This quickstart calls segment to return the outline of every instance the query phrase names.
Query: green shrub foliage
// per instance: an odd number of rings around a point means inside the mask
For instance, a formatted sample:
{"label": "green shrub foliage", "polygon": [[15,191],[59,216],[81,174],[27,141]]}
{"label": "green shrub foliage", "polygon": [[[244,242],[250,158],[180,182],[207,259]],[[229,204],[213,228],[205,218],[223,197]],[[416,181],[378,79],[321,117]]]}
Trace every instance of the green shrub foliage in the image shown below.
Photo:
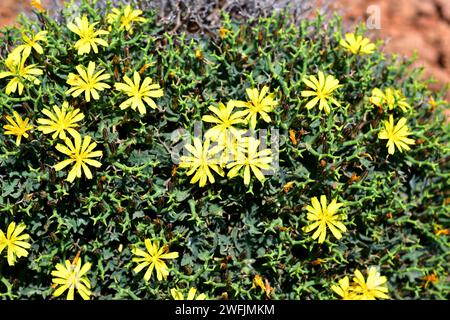
{"label": "green shrub foliage", "polygon": [[[374,52],[366,55],[352,54],[338,43],[344,36],[339,17],[319,17],[292,24],[285,13],[244,22],[222,16],[222,29],[206,35],[169,32],[158,26],[154,12],[144,11],[146,22],[133,24],[133,34],[114,25],[104,38],[109,47],[99,46],[98,53],[78,54],[74,46],[79,37],[66,27],[76,16],[85,14],[96,29],[109,30],[105,14],[84,1],[73,16],[73,8],[66,8],[59,23],[45,13],[36,11],[37,20],[22,19],[20,27],[8,27],[0,30],[0,71],[6,71],[4,63],[11,51],[23,42],[21,32],[48,31],[41,56],[33,50],[27,62],[43,70],[39,85],[26,80],[23,94],[4,92],[10,78],[0,79],[0,107],[2,128],[14,110],[35,126],[17,147],[14,137],[0,129],[0,229],[5,232],[11,222],[24,223],[31,242],[28,256],[19,258],[13,267],[7,264],[6,248],[0,258],[0,298],[53,299],[52,275],[55,265],[79,255],[92,266],[87,275],[92,285],[92,299],[171,299],[170,289],[178,288],[185,293],[193,286],[212,299],[339,299],[330,287],[346,275],[375,266],[387,278],[390,297],[397,299],[444,299],[448,293],[449,212],[448,129],[442,114],[447,105],[440,95],[430,92],[419,71],[410,67],[411,63],[384,54],[379,42]],[[215,175],[215,183],[202,187],[190,183],[190,177],[172,161],[171,152],[180,142],[172,132],[181,128],[193,135],[195,122],[210,112],[207,107],[232,100],[246,100],[246,89],[268,86],[279,103],[271,114],[272,122],[259,121],[256,129],[279,129],[279,168],[262,182],[253,177],[247,187],[242,177],[229,178]],[[36,129],[38,118],[44,118],[43,109],[62,105],[66,101],[85,115],[77,129],[82,136],[90,135],[102,154],[100,168],[91,167],[93,178],[80,177],[71,183],[65,180],[69,169],[56,170],[52,167],[66,158],[54,147],[62,141]],[[302,230],[308,223],[306,206],[322,195],[339,201],[347,230],[339,241],[328,232],[325,242],[319,243]],[[126,75],[132,78],[134,70],[160,85],[165,94],[155,99],[158,109],[147,108],[145,116],[130,108],[122,110],[118,106],[128,98],[114,87]],[[180,256],[167,262],[170,272],[166,280],[158,281],[155,276],[145,282],[142,273],[135,274],[132,249],[144,246],[144,239],[156,240]],[[87,66],[91,60],[111,77],[103,81],[112,87],[101,92],[98,100],[85,101],[84,93],[75,98],[66,93],[68,76],[79,65]],[[304,107],[310,98],[302,97],[301,91],[308,90],[303,80],[320,72],[336,77],[342,86],[333,93],[340,106],[332,106],[329,115],[315,107],[309,110]],[[405,116],[414,143],[409,150],[389,155],[385,140],[379,140],[378,134],[391,113],[397,121]],[[411,107],[405,113],[399,108],[380,108],[369,101],[374,88],[395,88],[402,93]],[[256,276],[273,289],[265,292],[254,285]],[[204,131],[211,126],[203,122]]]}

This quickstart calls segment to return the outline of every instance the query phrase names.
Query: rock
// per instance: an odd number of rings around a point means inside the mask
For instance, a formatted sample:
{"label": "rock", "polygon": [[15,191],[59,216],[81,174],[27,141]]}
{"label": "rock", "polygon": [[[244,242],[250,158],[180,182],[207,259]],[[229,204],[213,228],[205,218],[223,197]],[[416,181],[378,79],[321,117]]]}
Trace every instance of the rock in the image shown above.
{"label": "rock", "polygon": [[[441,37],[438,42],[437,42],[440,47],[441,51],[441,55],[438,62],[447,72],[450,76],[450,36],[445,36],[447,37]],[[450,24],[445,23],[441,22],[438,29],[439,34],[444,35],[450,35]]]}
{"label": "rock", "polygon": [[[339,0],[335,0],[346,12],[347,21],[365,21],[367,9],[370,5],[379,6],[381,15],[382,29],[372,32],[377,38],[386,39],[386,51],[404,56],[410,56],[415,50],[419,54],[417,66],[421,65],[425,67],[425,77],[433,76],[440,82],[432,86],[436,90],[441,89],[443,84],[450,82],[450,0]],[[450,91],[447,96],[450,102]]]}
{"label": "rock", "polygon": [[403,21],[403,24],[412,20],[417,16],[418,12],[417,3],[410,0],[397,0],[395,1],[389,1],[389,16],[391,20],[396,20],[399,22]]}
{"label": "rock", "polygon": [[449,24],[450,22],[450,1],[448,0],[435,0],[441,15],[446,19]]}
{"label": "rock", "polygon": [[428,17],[432,17],[437,15],[437,9],[436,4],[432,1],[418,1],[420,2],[416,2],[416,4],[417,10],[419,15],[427,16]]}

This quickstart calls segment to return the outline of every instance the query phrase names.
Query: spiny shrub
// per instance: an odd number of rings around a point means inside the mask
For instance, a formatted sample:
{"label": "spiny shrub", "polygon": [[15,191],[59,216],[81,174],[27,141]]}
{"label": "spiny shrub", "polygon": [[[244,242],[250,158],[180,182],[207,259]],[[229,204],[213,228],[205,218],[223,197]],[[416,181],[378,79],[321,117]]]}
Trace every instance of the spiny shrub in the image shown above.
{"label": "spiny shrub", "polygon": [[[84,0],[78,8],[66,7],[58,24],[35,1],[37,20],[22,19],[20,27],[2,28],[0,42],[0,107],[2,127],[0,134],[0,297],[5,298],[39,298],[130,299],[302,299],[445,298],[448,293],[448,226],[449,220],[448,125],[444,124],[442,111],[448,106],[440,94],[429,92],[419,70],[410,68],[411,63],[383,54],[381,42],[371,43],[360,28],[347,36],[342,30],[340,17],[321,17],[292,24],[287,13],[246,21],[234,21],[224,13],[219,29],[208,35],[171,34],[157,25],[154,11],[140,12],[137,7],[113,7],[110,2],[100,11]],[[200,129],[206,134],[188,140]]]}

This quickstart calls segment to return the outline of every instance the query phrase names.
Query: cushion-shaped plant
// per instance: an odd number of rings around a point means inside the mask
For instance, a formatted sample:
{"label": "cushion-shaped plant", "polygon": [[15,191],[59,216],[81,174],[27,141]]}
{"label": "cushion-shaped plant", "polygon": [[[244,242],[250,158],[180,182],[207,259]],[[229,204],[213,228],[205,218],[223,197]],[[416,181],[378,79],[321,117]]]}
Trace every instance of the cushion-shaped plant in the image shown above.
{"label": "cushion-shaped plant", "polygon": [[[27,225],[26,253],[14,255],[14,266],[5,248],[0,255],[0,296],[15,298],[48,298],[52,295],[74,297],[110,299],[120,298],[165,299],[179,298],[194,288],[212,300],[223,297],[242,299],[348,299],[391,298],[402,299],[445,298],[448,265],[449,204],[449,132],[442,113],[448,106],[440,93],[431,93],[419,70],[410,68],[410,61],[401,61],[384,54],[379,43],[369,40],[359,28],[351,37],[342,31],[339,17],[297,21],[288,13],[247,20],[245,24],[223,13],[219,27],[194,35],[162,28],[154,11],[131,6],[117,7],[84,0],[79,7],[67,6],[56,22],[42,7],[35,11],[38,19],[21,19],[21,26],[0,29],[0,111],[2,115],[0,134],[0,229],[4,236],[0,246],[8,247],[8,224]],[[51,273],[63,267],[65,275],[52,281]],[[84,273],[79,280],[66,270]],[[75,285],[84,282],[81,292]]]}

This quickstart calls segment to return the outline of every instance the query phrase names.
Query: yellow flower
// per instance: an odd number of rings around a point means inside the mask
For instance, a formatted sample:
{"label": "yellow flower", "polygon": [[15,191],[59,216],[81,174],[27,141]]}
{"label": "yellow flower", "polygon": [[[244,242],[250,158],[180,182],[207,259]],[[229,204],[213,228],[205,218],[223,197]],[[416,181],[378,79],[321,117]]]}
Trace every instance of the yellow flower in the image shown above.
{"label": "yellow flower", "polygon": [[122,91],[126,93],[130,98],[122,103],[119,107],[123,110],[131,106],[134,111],[137,108],[140,114],[146,114],[146,107],[144,102],[148,104],[151,108],[156,109],[157,107],[156,103],[150,98],[158,98],[163,96],[163,91],[158,84],[151,84],[152,80],[147,76],[140,85],[141,79],[139,73],[135,71],[133,77],[134,83],[128,76],[124,76],[125,83],[116,83],[115,86],[116,90]]}
{"label": "yellow flower", "polygon": [[41,125],[36,128],[41,131],[45,134],[49,134],[53,132],[52,138],[55,139],[59,135],[60,139],[66,139],[66,131],[73,136],[75,136],[77,132],[73,128],[80,126],[76,123],[80,121],[84,118],[84,113],[80,113],[80,109],[70,110],[68,102],[64,102],[61,108],[57,106],[53,106],[54,113],[47,109],[43,109],[42,112],[49,118],[40,118],[36,121]]}
{"label": "yellow flower", "polygon": [[134,269],[135,272],[138,273],[143,269],[148,266],[148,268],[144,276],[144,281],[149,281],[153,273],[153,269],[157,270],[156,271],[158,281],[166,280],[169,273],[169,269],[166,264],[163,260],[170,259],[175,259],[179,256],[178,252],[166,252],[167,250],[165,246],[159,248],[159,242],[155,241],[152,242],[150,239],[145,239],[145,245],[147,252],[144,251],[138,248],[134,248],[132,251],[134,255],[139,256],[132,259],[133,262],[137,262],[139,264]]}
{"label": "yellow flower", "polygon": [[307,103],[306,106],[307,109],[311,109],[319,103],[319,111],[324,109],[326,114],[329,114],[331,109],[331,103],[339,107],[340,107],[340,103],[332,96],[335,90],[342,86],[337,79],[330,75],[325,77],[324,72],[319,72],[317,79],[315,76],[310,76],[308,80],[306,77],[303,81],[311,90],[306,90],[301,92],[301,97],[315,97]]}
{"label": "yellow flower", "polygon": [[349,51],[354,54],[370,54],[374,52],[376,48],[375,44],[371,43],[369,38],[364,38],[360,35],[357,35],[353,33],[347,33],[345,36],[345,40],[341,38],[340,45]]}
{"label": "yellow flower", "polygon": [[[220,165],[223,169],[231,161],[235,161],[238,154],[242,153],[246,154],[246,145],[248,142],[248,137],[244,136],[249,132],[247,129],[237,129],[233,135],[231,130],[227,129],[222,132],[221,136],[215,136],[211,135],[211,139],[216,139],[219,147],[223,149],[220,158]],[[207,130],[205,137],[208,132]]]}
{"label": "yellow flower", "polygon": [[387,109],[392,110],[397,106],[401,108],[403,112],[409,111],[407,110],[412,108],[411,107],[408,102],[406,98],[400,90],[390,88],[386,88],[384,92],[377,88],[372,90],[372,95],[369,99],[370,102],[380,108],[387,107]]}
{"label": "yellow flower", "polygon": [[196,288],[190,288],[190,289],[186,298],[186,299],[184,297],[183,293],[178,289],[172,288],[170,291],[173,298],[175,300],[204,300],[206,299],[206,295],[202,293],[195,297],[197,290]]}
{"label": "yellow flower", "polygon": [[277,106],[278,102],[274,100],[274,93],[268,94],[269,88],[266,86],[264,86],[259,93],[256,88],[250,89],[251,88],[246,89],[247,97],[248,95],[249,102],[239,101],[231,101],[237,107],[245,107],[244,113],[242,114],[246,115],[246,121],[249,121],[250,126],[253,130],[256,126],[258,113],[265,122],[270,123],[271,119],[268,113],[272,112],[276,106]]}
{"label": "yellow flower", "polygon": [[72,87],[64,93],[68,94],[72,94],[73,97],[77,97],[84,92],[86,101],[90,102],[91,95],[96,101],[100,98],[97,90],[100,91],[110,88],[108,84],[101,82],[110,78],[110,74],[102,74],[105,70],[103,69],[94,74],[96,67],[95,62],[90,62],[87,68],[80,65],[76,67],[79,75],[71,73],[68,76],[67,84],[68,84]]}
{"label": "yellow flower", "polygon": [[83,142],[79,133],[75,131],[73,135],[74,143],[67,137],[64,139],[65,145],[57,144],[56,149],[69,157],[69,159],[64,160],[54,166],[56,171],[60,171],[70,164],[75,163],[70,171],[66,180],[69,182],[73,182],[75,178],[81,178],[83,169],[85,175],[88,179],[92,179],[92,174],[88,166],[89,165],[97,168],[101,167],[101,163],[90,158],[102,156],[102,151],[93,151],[98,144],[94,142],[91,143],[91,136],[85,136]]}
{"label": "yellow flower", "polygon": [[219,32],[220,38],[224,39],[223,38],[229,33],[231,33],[231,31],[225,28],[221,27],[219,28]]}
{"label": "yellow flower", "polygon": [[98,23],[89,24],[86,14],[80,19],[79,17],[75,18],[75,23],[70,23],[67,25],[68,29],[77,34],[81,38],[75,43],[75,47],[78,51],[78,55],[89,54],[92,46],[94,53],[98,53],[98,49],[97,44],[103,46],[108,47],[108,43],[104,40],[97,36],[110,34],[108,31],[102,30],[95,31],[95,27]]}
{"label": "yellow flower", "polygon": [[237,101],[233,101],[236,107],[245,107],[244,115],[248,115],[245,120],[249,122],[251,128],[255,130],[258,113],[264,121],[268,123],[272,121],[268,113],[272,112],[274,108],[279,104],[275,99],[275,93],[269,93],[269,87],[265,86],[261,89],[261,92],[258,92],[258,89],[250,89],[250,88],[246,90],[248,99],[250,100],[249,102]]}
{"label": "yellow flower", "polygon": [[334,292],[340,296],[343,300],[359,300],[359,299],[358,295],[353,292],[354,288],[353,286],[350,286],[348,275],[338,281],[339,285],[332,285],[331,288]]}
{"label": "yellow flower", "polygon": [[185,173],[189,176],[195,173],[190,182],[190,183],[194,184],[198,182],[200,187],[205,186],[206,182],[214,183],[215,181],[214,177],[211,171],[211,169],[221,176],[225,175],[220,167],[220,159],[213,158],[215,157],[213,156],[222,151],[223,147],[217,146],[210,148],[210,140],[208,139],[202,144],[199,138],[193,138],[193,145],[188,144],[185,147],[192,156],[183,156],[180,158],[181,162],[179,166],[181,168],[189,168],[189,172]]}
{"label": "yellow flower", "polygon": [[124,29],[131,34],[133,33],[133,23],[144,23],[148,20],[141,16],[144,12],[141,10],[136,10],[132,9],[130,5],[127,5],[123,11],[113,7],[112,12],[107,15],[107,20],[108,24],[113,25],[120,17],[120,24],[119,31]]}
{"label": "yellow flower", "polygon": [[250,182],[251,170],[258,180],[262,182],[265,178],[261,170],[268,170],[271,168],[270,163],[272,162],[271,149],[264,149],[258,152],[258,148],[260,144],[260,141],[252,137],[247,138],[242,140],[242,147],[246,149],[243,151],[238,149],[234,161],[228,164],[227,168],[231,170],[227,173],[228,178],[232,178],[236,176],[243,167],[244,169],[244,184],[248,186]]}
{"label": "yellow flower", "polygon": [[46,31],[41,31],[34,35],[30,38],[27,34],[23,33],[22,38],[24,42],[24,44],[18,46],[17,49],[19,51],[23,51],[24,56],[29,56],[33,48],[38,54],[43,54],[43,50],[42,46],[37,42],[41,41],[46,42],[47,40],[46,36],[48,32]]}
{"label": "yellow flower", "polygon": [[26,117],[24,121],[19,114],[15,111],[13,111],[13,115],[15,119],[15,122],[14,119],[10,116],[6,116],[6,120],[10,123],[2,127],[6,130],[3,134],[9,135],[13,135],[17,136],[16,141],[16,145],[19,146],[21,142],[22,136],[28,139],[29,135],[27,132],[28,131],[34,128],[33,127],[32,125],[28,125],[30,119]]}
{"label": "yellow flower", "polygon": [[36,9],[37,10],[42,13],[45,12],[45,8],[42,6],[41,1],[42,0],[31,0],[30,2],[32,7]]}
{"label": "yellow flower", "polygon": [[24,257],[28,257],[28,251],[25,249],[29,249],[32,245],[28,241],[31,237],[27,234],[21,234],[26,228],[25,224],[21,224],[16,227],[16,222],[11,222],[7,229],[6,236],[2,230],[0,230],[0,255],[5,248],[7,249],[7,260],[9,266],[13,266],[16,262],[16,258]]}
{"label": "yellow flower", "polygon": [[57,297],[63,294],[68,289],[66,300],[74,300],[75,289],[84,300],[89,300],[91,293],[91,283],[85,274],[91,269],[91,263],[82,264],[81,258],[77,255],[72,263],[68,260],[65,260],[65,264],[58,263],[55,270],[51,271],[51,275],[55,277],[51,280],[56,288],[59,284],[59,288],[53,293],[53,296]]}
{"label": "yellow flower", "polygon": [[353,280],[356,284],[355,289],[354,287],[355,292],[359,294],[361,299],[366,300],[385,299],[389,299],[389,297],[386,293],[388,292],[388,288],[386,286],[387,278],[380,275],[380,274],[375,267],[370,267],[368,271],[367,281],[366,282],[362,274],[358,269],[354,272],[355,276]]}
{"label": "yellow flower", "polygon": [[261,276],[258,274],[256,275],[255,275],[253,280],[252,283],[252,289],[257,287],[261,288],[262,291],[265,292],[265,286]]}
{"label": "yellow flower", "polygon": [[394,154],[395,150],[395,146],[401,152],[410,150],[410,147],[407,145],[412,145],[416,143],[413,139],[407,138],[410,134],[408,126],[406,124],[407,118],[401,118],[395,126],[394,121],[392,114],[390,116],[389,121],[384,121],[384,129],[379,133],[378,138],[381,139],[388,139],[387,145],[389,154]]}
{"label": "yellow flower", "polygon": [[15,92],[18,88],[19,95],[22,95],[24,87],[24,80],[31,81],[36,85],[40,85],[40,80],[35,77],[35,76],[44,74],[41,69],[34,67],[37,65],[33,64],[25,67],[26,58],[27,60],[28,56],[17,48],[11,52],[6,59],[5,64],[10,71],[0,72],[0,79],[7,77],[13,77],[9,82],[6,87],[6,94],[9,95]]}
{"label": "yellow flower", "polygon": [[313,223],[303,228],[303,230],[307,233],[317,229],[312,236],[314,240],[318,238],[318,243],[323,243],[326,237],[327,226],[337,240],[342,238],[341,232],[345,232],[347,230],[344,224],[341,222],[342,216],[336,214],[337,210],[344,204],[338,203],[336,199],[333,199],[331,203],[327,206],[327,200],[325,195],[321,195],[320,200],[320,204],[317,197],[313,197],[311,200],[312,206],[308,205],[306,208],[307,212],[308,210],[307,219]]}
{"label": "yellow flower", "polygon": [[219,103],[219,108],[212,106],[207,108],[217,116],[215,117],[211,115],[206,115],[202,117],[203,122],[212,123],[216,125],[205,133],[205,138],[210,139],[213,141],[223,141],[227,139],[229,135],[229,131],[235,137],[240,137],[239,131],[233,126],[238,124],[245,123],[245,120],[242,118],[248,113],[245,111],[240,111],[233,113],[235,106],[234,102],[230,101],[226,107],[223,103]]}

